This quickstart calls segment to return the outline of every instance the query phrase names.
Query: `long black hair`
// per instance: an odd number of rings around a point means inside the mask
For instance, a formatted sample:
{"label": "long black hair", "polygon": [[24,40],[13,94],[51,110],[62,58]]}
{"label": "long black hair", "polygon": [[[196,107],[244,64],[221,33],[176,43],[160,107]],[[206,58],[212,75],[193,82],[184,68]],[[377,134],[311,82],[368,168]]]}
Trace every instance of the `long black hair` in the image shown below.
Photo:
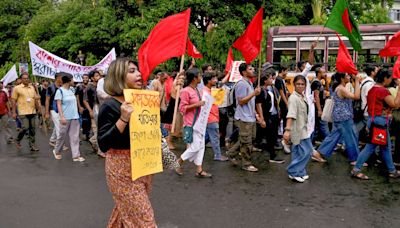
{"label": "long black hair", "polygon": [[336,91],[335,90],[341,83],[341,79],[345,78],[346,74],[347,73],[337,72],[332,76],[332,91]]}
{"label": "long black hair", "polygon": [[392,76],[392,72],[387,69],[380,69],[374,78],[377,83],[381,83],[380,84],[384,82],[385,78],[390,78]]}

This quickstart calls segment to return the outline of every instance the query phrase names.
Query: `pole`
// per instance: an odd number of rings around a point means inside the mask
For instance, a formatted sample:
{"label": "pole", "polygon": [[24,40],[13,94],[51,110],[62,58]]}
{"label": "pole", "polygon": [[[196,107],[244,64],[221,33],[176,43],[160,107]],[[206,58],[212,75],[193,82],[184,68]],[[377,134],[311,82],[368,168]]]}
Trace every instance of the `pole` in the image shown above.
{"label": "pole", "polygon": [[260,45],[259,61],[258,77],[258,88],[260,85],[261,72],[262,62],[262,39]]}
{"label": "pole", "polygon": [[[179,84],[179,86],[176,93],[175,104],[173,118],[172,124],[171,133],[175,133],[175,129],[177,114],[179,102],[179,96],[181,87]],[[178,74],[177,77],[179,77],[179,75],[183,70],[184,61],[185,57],[185,55],[184,53],[181,57],[180,69]]]}

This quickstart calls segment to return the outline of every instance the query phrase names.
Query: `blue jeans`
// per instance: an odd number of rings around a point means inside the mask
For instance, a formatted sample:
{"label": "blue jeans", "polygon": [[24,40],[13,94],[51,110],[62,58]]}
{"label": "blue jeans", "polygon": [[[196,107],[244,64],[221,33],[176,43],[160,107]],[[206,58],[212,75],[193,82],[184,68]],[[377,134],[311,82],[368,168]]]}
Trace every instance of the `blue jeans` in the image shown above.
{"label": "blue jeans", "polygon": [[329,134],[330,133],[329,130],[328,122],[324,121],[319,117],[316,117],[316,120],[315,129],[311,136],[312,140],[316,140],[318,138],[322,139],[326,138]]}
{"label": "blue jeans", "polygon": [[[384,161],[385,162],[389,172],[393,172],[396,170],[393,163],[391,151],[391,143],[389,131],[388,129],[389,123],[387,123],[386,117],[382,116],[375,116],[374,120],[374,124],[375,123],[382,126],[386,124],[387,128],[387,139],[388,143],[387,146],[381,146],[373,144],[369,143],[367,143],[365,147],[361,152],[358,157],[354,170],[358,171],[362,169],[363,164],[367,161],[371,154],[373,154],[378,146],[380,147],[380,150],[381,156]],[[371,123],[371,119],[369,116],[368,121],[368,127],[370,127]]]}
{"label": "blue jeans", "polygon": [[332,155],[333,151],[337,144],[342,138],[346,146],[346,153],[347,151],[349,161],[356,161],[358,156],[359,152],[357,137],[356,133],[354,129],[354,124],[352,119],[348,119],[350,120],[334,122],[334,126],[331,133],[325,139],[318,149],[319,152],[326,157],[330,157]]}
{"label": "blue jeans", "polygon": [[291,162],[287,168],[287,171],[289,175],[296,177],[302,177],[306,175],[307,175],[306,168],[307,165],[311,157],[311,154],[313,150],[313,146],[310,138],[300,140],[300,144],[294,145],[292,145],[291,150]]}
{"label": "blue jeans", "polygon": [[213,123],[208,123],[207,125],[205,139],[205,144],[208,144],[206,143],[211,142],[212,148],[214,152],[214,159],[220,159],[221,157],[220,141],[219,132],[219,123],[217,122]]}

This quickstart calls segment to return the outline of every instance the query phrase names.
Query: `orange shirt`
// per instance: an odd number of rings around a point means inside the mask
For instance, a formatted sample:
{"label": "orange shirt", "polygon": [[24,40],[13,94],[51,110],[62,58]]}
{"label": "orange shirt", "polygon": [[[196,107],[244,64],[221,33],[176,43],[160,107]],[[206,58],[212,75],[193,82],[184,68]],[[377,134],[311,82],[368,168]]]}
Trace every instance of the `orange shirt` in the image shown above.
{"label": "orange shirt", "polygon": [[[219,110],[217,105],[213,104],[211,109],[210,112],[207,123],[212,123],[219,122]],[[209,87],[204,86],[203,91],[203,92],[211,95],[211,89],[207,88]]]}

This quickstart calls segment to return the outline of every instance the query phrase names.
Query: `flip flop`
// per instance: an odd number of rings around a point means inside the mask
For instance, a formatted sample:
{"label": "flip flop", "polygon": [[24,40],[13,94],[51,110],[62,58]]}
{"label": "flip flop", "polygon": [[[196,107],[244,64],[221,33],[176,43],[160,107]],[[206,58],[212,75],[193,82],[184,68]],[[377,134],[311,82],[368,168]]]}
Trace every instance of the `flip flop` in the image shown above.
{"label": "flip flop", "polygon": [[62,155],[58,154],[56,154],[55,150],[53,150],[53,154],[56,160],[58,160],[62,159]]}

